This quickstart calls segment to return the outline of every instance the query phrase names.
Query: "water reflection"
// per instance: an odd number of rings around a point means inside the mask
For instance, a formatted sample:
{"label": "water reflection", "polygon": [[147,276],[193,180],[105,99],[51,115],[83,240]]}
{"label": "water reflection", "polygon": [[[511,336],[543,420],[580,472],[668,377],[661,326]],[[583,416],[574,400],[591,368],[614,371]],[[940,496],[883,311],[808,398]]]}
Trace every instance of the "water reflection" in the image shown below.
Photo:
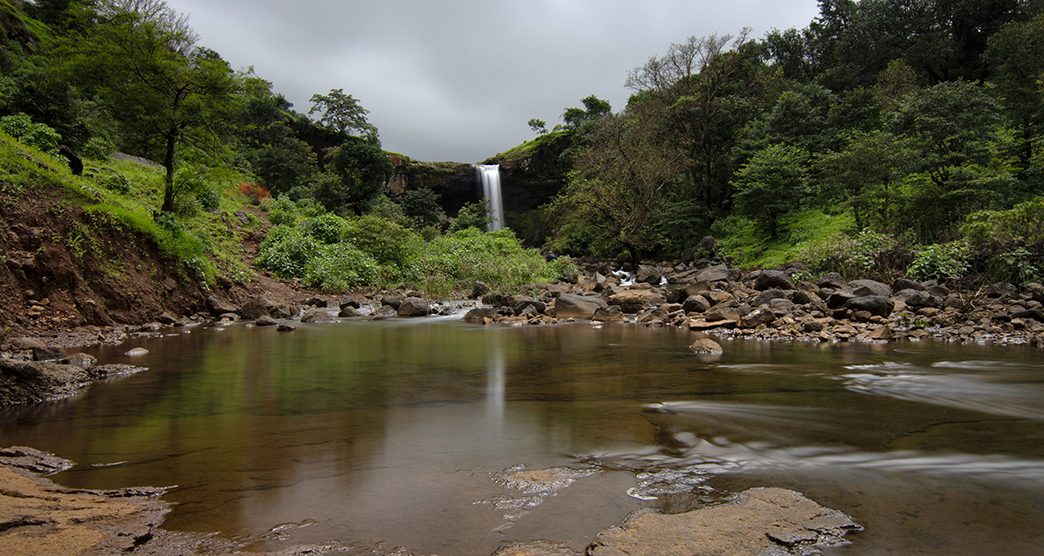
{"label": "water reflection", "polygon": [[[74,487],[107,488],[139,484],[180,485],[169,497],[177,505],[167,525],[188,530],[215,530],[250,541],[257,550],[332,540],[384,541],[427,553],[488,553],[508,538],[556,538],[581,549],[598,530],[643,504],[677,512],[724,496],[734,483],[789,486],[821,495],[823,502],[856,515],[865,524],[868,551],[892,546],[874,530],[946,531],[946,540],[931,539],[937,552],[1007,539],[1010,554],[1039,537],[1042,524],[1044,420],[1044,374],[1037,351],[949,346],[811,346],[724,341],[726,354],[718,363],[695,359],[687,348],[694,338],[688,331],[588,325],[515,329],[475,327],[454,321],[395,321],[301,325],[294,335],[238,326],[134,343],[149,348],[148,373],[94,386],[77,400],[0,413],[0,431],[6,444],[26,444],[53,451],[82,463],[58,479]],[[594,466],[604,472],[580,479],[505,528],[503,512],[476,502],[510,495],[490,477],[521,464],[530,469]],[[997,503],[1001,507],[979,525],[958,525],[955,501],[966,506]],[[102,361],[121,362],[128,345],[99,351]],[[919,540],[903,536],[902,550],[916,553]]]}

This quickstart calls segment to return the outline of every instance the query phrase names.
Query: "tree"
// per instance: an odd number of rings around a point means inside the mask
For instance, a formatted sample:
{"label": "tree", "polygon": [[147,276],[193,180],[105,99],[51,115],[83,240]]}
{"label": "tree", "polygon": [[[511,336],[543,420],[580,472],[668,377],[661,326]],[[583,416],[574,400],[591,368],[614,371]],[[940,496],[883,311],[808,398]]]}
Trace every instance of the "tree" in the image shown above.
{"label": "tree", "polygon": [[826,200],[846,203],[851,209],[858,229],[862,230],[872,217],[877,229],[894,229],[894,206],[897,195],[896,189],[899,181],[914,165],[915,155],[906,142],[899,140],[892,133],[877,130],[869,132],[854,132],[846,136],[844,149],[822,155],[816,162],[816,168],[820,183],[820,190]]}
{"label": "tree", "polygon": [[94,79],[99,95],[121,126],[125,140],[133,150],[148,156],[159,156],[166,171],[162,211],[172,211],[178,193],[174,178],[179,150],[186,141],[201,144],[214,139],[216,126],[231,107],[238,84],[228,64],[213,51],[196,46],[196,37],[188,27],[186,19],[160,0],[111,0],[100,7],[98,24],[92,27],[82,47],[76,66]]}
{"label": "tree", "polygon": [[[358,137],[349,137],[339,146],[327,151],[327,171],[321,174],[320,188],[316,192],[316,198],[331,212],[361,214],[367,209],[371,201],[381,193],[392,170],[388,157],[376,141]],[[337,180],[333,180],[322,174],[332,174]]]}
{"label": "tree", "polygon": [[807,196],[809,183],[807,169],[808,153],[800,148],[784,144],[773,144],[755,153],[751,160],[738,171],[733,181],[736,205],[741,213],[756,221],[771,237],[775,237],[779,221],[782,216],[796,207]]}
{"label": "tree", "polygon": [[591,145],[577,158],[577,169],[571,174],[564,192],[555,200],[553,210],[569,220],[582,221],[595,230],[599,241],[608,247],[624,248],[633,263],[662,246],[664,241],[658,225],[665,206],[667,192],[681,170],[681,153],[677,148],[659,143],[652,120],[632,115],[606,115],[594,124],[590,133]]}
{"label": "tree", "polygon": [[547,125],[545,121],[541,119],[536,118],[532,118],[527,122],[532,131],[539,134],[543,134],[547,132],[546,125]]}
{"label": "tree", "polygon": [[313,104],[308,115],[319,114],[318,123],[329,129],[345,135],[366,137],[375,139],[378,133],[376,127],[369,123],[366,117],[369,112],[350,94],[345,94],[343,89],[337,88],[330,91],[328,95],[314,94],[310,100]]}
{"label": "tree", "polygon": [[590,95],[581,100],[584,108],[579,108],[575,107],[567,108],[563,114],[563,120],[567,127],[575,129],[582,127],[585,123],[593,122],[605,116],[611,114],[611,106],[608,101],[601,99],[594,95]]}
{"label": "tree", "polygon": [[404,215],[410,220],[412,227],[418,229],[430,226],[440,228],[447,216],[439,204],[439,194],[428,188],[421,187],[416,189],[409,189],[403,192],[400,201]]}

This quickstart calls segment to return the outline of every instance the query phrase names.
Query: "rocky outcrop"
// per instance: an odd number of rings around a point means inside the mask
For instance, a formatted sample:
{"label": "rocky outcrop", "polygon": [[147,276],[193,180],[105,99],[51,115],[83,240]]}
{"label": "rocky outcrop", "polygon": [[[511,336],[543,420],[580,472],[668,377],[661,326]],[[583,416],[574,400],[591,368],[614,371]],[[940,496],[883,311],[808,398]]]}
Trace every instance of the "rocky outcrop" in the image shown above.
{"label": "rocky outcrop", "polygon": [[824,507],[794,491],[777,488],[754,488],[742,492],[727,504],[703,508],[679,514],[664,515],[650,510],[640,510],[628,518],[622,525],[602,531],[586,551],[589,556],[643,556],[746,554],[817,554],[820,548],[848,544],[845,535],[863,530],[852,518],[839,511]]}
{"label": "rocky outcrop", "polygon": [[29,404],[72,397],[79,389],[88,385],[91,381],[91,376],[85,369],[71,365],[49,362],[27,361],[23,362],[0,359],[0,406]]}

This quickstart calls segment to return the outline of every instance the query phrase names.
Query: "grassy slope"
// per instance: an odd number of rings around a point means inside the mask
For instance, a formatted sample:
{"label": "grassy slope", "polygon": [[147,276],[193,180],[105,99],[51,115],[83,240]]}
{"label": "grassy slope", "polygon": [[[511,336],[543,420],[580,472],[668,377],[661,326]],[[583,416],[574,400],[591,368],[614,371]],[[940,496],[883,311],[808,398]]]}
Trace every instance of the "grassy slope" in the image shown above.
{"label": "grassy slope", "polygon": [[[244,241],[260,231],[264,224],[245,209],[249,201],[236,188],[241,178],[233,174],[210,176],[210,185],[220,192],[217,212],[197,210],[195,214],[177,217],[163,226],[152,216],[162,200],[162,169],[134,162],[117,160],[85,161],[84,176],[73,176],[64,161],[26,146],[0,131],[0,217],[10,232],[6,240],[0,241],[0,253],[8,263],[51,250],[67,253],[74,273],[80,276],[73,284],[91,282],[90,276],[100,274],[128,283],[146,276],[167,284],[157,292],[174,287],[191,297],[186,287],[196,292],[250,281],[255,274],[245,261]],[[18,223],[33,227],[44,242],[28,249],[24,231],[18,234],[9,228]],[[112,298],[112,288],[90,283],[88,289],[100,297]],[[110,190],[106,185],[114,182],[126,184],[125,194]],[[97,299],[101,304],[126,305],[125,300]],[[74,304],[82,310],[83,299],[77,299]],[[17,279],[32,281],[32,277]]]}

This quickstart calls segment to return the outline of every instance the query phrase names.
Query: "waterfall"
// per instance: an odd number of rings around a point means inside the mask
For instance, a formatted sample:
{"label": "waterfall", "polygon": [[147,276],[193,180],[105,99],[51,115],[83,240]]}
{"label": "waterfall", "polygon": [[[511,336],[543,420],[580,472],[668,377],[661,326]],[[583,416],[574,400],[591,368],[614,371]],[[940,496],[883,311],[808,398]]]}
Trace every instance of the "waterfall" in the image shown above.
{"label": "waterfall", "polygon": [[503,209],[501,195],[500,172],[499,165],[476,165],[477,172],[482,185],[483,195],[488,202],[489,230],[498,230],[504,227]]}

